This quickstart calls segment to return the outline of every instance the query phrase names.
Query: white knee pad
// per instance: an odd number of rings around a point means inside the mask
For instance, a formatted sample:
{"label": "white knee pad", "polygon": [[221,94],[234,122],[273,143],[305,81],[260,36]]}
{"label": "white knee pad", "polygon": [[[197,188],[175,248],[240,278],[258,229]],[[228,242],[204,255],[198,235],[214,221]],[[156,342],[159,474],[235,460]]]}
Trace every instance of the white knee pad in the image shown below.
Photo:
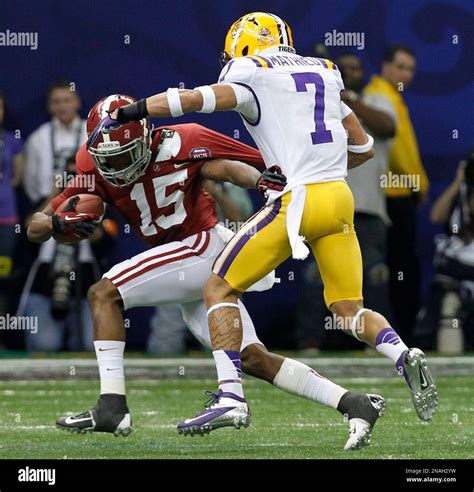
{"label": "white knee pad", "polygon": [[357,334],[356,329],[358,320],[363,313],[370,310],[366,308],[361,308],[355,315],[352,320],[351,325],[351,331],[354,337],[358,340],[362,342],[363,342]]}

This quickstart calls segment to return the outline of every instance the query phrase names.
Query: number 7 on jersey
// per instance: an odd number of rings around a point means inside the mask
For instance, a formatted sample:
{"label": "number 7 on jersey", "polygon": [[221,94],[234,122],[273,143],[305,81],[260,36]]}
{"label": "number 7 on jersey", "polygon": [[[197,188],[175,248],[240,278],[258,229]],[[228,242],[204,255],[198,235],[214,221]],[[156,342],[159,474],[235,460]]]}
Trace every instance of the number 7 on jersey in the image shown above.
{"label": "number 7 on jersey", "polygon": [[312,72],[304,72],[300,73],[293,73],[291,74],[295,82],[297,92],[307,92],[307,86],[311,84],[315,85],[315,102],[314,111],[315,131],[310,134],[314,145],[333,142],[331,131],[326,129],[326,126],[324,120],[324,110],[325,106],[324,101],[325,88],[323,79],[318,73]]}

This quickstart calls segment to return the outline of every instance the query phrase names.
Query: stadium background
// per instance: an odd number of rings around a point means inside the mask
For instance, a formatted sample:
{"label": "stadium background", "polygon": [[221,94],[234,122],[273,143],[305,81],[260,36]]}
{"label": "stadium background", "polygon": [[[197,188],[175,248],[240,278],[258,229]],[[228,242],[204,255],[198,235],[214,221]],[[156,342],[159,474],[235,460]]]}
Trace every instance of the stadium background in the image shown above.
{"label": "stadium background", "polygon": [[[339,0],[328,2],[310,0],[286,1],[238,1],[226,2],[181,0],[177,2],[160,2],[128,0],[76,1],[44,0],[40,2],[2,0],[0,7],[0,30],[39,32],[39,49],[17,48],[0,50],[0,85],[7,95],[10,109],[6,128],[21,128],[23,139],[48,118],[44,102],[44,93],[49,83],[56,78],[67,78],[75,82],[83,101],[81,114],[85,117],[88,109],[98,98],[115,91],[142,97],[182,83],[189,88],[215,81],[219,72],[219,56],[227,28],[242,14],[256,9],[272,11],[288,21],[293,30],[296,48],[301,55],[312,55],[314,44],[323,40],[326,31],[365,32],[365,49],[329,47],[332,57],[343,51],[353,51],[362,57],[368,76],[378,71],[384,47],[391,42],[403,42],[414,48],[417,56],[417,72],[414,83],[405,94],[417,135],[425,167],[431,181],[430,203],[453,177],[459,160],[467,154],[472,144],[474,121],[465,110],[467,101],[472,101],[472,66],[469,62],[474,38],[474,6],[470,0],[428,1]],[[247,304],[263,339],[270,330],[277,337],[293,322],[302,262],[289,261],[277,271],[283,282],[269,293],[248,296]],[[179,122],[196,121],[231,136],[239,129],[241,141],[252,143],[238,116],[234,114],[194,115],[183,118]],[[434,227],[428,224],[429,203],[420,208],[419,248],[425,289],[431,275]],[[128,332],[129,348],[142,348],[148,329],[149,309],[138,309],[131,314],[132,329]],[[134,235],[124,235],[116,253],[117,261],[144,248]],[[452,36],[459,33],[459,43],[454,45]],[[295,272],[294,281],[288,281],[289,272]],[[173,120],[161,120],[159,124],[173,124]],[[256,207],[260,200],[253,195]]]}

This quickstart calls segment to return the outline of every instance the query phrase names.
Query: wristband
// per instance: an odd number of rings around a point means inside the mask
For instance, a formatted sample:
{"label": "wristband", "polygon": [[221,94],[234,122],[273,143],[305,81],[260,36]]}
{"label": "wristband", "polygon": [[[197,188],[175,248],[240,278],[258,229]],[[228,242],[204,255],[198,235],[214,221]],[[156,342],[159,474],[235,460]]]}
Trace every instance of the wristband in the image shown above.
{"label": "wristband", "polygon": [[201,109],[196,112],[203,113],[211,113],[215,111],[216,105],[216,98],[214,90],[209,86],[200,86],[193,89],[200,92],[203,98],[203,105]]}
{"label": "wristband", "polygon": [[178,117],[184,114],[181,103],[179,91],[177,88],[169,88],[167,91],[167,100],[169,105],[170,113],[172,117]]}
{"label": "wristband", "polygon": [[354,153],[363,153],[367,152],[373,147],[374,141],[373,137],[367,133],[368,141],[366,144],[358,145],[347,145],[347,150]]}
{"label": "wristband", "polygon": [[140,100],[125,106],[120,107],[118,111],[117,118],[117,122],[121,124],[127,123],[131,121],[140,121],[148,116],[148,112],[146,104],[146,97]]}

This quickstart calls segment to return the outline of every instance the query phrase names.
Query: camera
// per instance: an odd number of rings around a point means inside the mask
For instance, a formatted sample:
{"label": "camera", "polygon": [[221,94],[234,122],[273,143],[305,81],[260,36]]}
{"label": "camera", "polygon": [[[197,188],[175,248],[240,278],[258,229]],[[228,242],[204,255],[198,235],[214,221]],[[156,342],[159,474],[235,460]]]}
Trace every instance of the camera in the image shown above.
{"label": "camera", "polygon": [[73,281],[70,274],[76,271],[77,261],[77,245],[57,244],[54,257],[50,267],[49,277],[52,281],[51,302],[51,314],[55,320],[61,320],[65,318],[70,310],[71,300],[73,293]]}

